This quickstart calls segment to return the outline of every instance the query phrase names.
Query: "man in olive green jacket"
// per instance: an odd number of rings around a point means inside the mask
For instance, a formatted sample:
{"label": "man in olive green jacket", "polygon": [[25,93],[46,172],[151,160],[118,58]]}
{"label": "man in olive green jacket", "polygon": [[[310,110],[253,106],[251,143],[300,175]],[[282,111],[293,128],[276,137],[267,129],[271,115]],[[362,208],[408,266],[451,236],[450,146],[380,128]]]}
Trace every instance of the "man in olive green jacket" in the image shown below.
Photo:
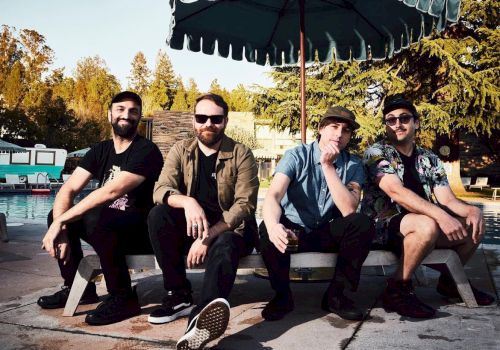
{"label": "man in olive green jacket", "polygon": [[[245,145],[236,142],[224,134],[228,119],[228,108],[222,97],[214,94],[207,94],[197,98],[193,120],[195,138],[179,141],[169,151],[160,177],[155,186],[153,197],[157,206],[151,210],[148,220],[151,241],[159,265],[163,272],[164,288],[168,292],[161,307],[153,311],[149,317],[149,322],[156,324],[169,322],[181,316],[191,314],[185,335],[178,341],[178,349],[200,349],[208,342],[222,335],[227,326],[229,318],[229,305],[226,299],[229,295],[235,280],[239,259],[252,252],[257,236],[255,213],[258,188],[257,167],[253,154]],[[205,275],[199,303],[194,308],[190,281],[186,277],[184,258],[186,252],[188,269],[205,262]]]}

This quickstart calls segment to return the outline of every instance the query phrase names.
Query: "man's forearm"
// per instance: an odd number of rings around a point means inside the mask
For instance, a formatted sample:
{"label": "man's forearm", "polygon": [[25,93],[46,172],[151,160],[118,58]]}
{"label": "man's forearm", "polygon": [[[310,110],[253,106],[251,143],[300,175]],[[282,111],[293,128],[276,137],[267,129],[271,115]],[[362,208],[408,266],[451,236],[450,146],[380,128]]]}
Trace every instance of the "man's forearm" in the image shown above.
{"label": "man's forearm", "polygon": [[180,194],[172,194],[167,197],[166,204],[167,204],[171,207],[176,208],[184,208],[187,201],[192,199],[192,197]]}
{"label": "man's forearm", "polygon": [[398,188],[398,189],[390,191],[388,194],[390,198],[410,212],[418,214],[422,214],[430,217],[438,221],[442,215],[446,215],[445,211],[439,207],[422,198],[412,191],[403,187]]}
{"label": "man's forearm", "polygon": [[359,202],[349,190],[342,182],[337,173],[333,165],[322,165],[322,168],[330,193],[335,204],[344,217],[356,211]]}
{"label": "man's forearm", "polygon": [[64,188],[64,185],[59,191],[56,196],[53,207],[52,211],[53,219],[56,219],[67,211],[72,207],[74,199],[76,195],[70,190]]}
{"label": "man's forearm", "polygon": [[458,216],[464,218],[468,216],[470,212],[471,209],[476,207],[474,207],[465,203],[458,199],[454,199],[442,205],[447,208],[452,212]]}
{"label": "man's forearm", "polygon": [[277,224],[279,224],[282,213],[281,207],[276,198],[270,197],[266,197],[264,201],[262,210],[264,222],[268,231],[269,231]]}
{"label": "man's forearm", "polygon": [[105,187],[100,188],[95,190],[88,195],[84,198],[78,203],[67,210],[63,214],[53,217],[63,224],[77,220],[85,213],[89,210],[104,204],[119,197],[120,195],[119,193],[111,192]]}
{"label": "man's forearm", "polygon": [[231,228],[227,223],[222,220],[220,220],[209,228],[209,233],[208,237],[204,239],[203,243],[207,244],[208,245],[219,235],[224,232],[231,230]]}

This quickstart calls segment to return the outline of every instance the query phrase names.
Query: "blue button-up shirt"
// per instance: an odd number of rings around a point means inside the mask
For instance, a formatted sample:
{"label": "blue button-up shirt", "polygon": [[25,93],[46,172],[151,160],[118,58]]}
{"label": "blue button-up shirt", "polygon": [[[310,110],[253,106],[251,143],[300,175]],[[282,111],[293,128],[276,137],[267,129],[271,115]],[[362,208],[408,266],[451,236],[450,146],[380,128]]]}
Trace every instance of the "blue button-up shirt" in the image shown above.
{"label": "blue button-up shirt", "polygon": [[[286,152],[276,168],[275,173],[283,173],[292,180],[281,202],[283,213],[289,220],[304,227],[307,231],[318,228],[333,219],[336,209],[320,164],[320,152],[318,141],[305,145],[300,145]],[[335,161],[336,171],[343,183],[356,182],[362,187],[365,181],[365,171],[360,158],[350,154],[343,150]]]}

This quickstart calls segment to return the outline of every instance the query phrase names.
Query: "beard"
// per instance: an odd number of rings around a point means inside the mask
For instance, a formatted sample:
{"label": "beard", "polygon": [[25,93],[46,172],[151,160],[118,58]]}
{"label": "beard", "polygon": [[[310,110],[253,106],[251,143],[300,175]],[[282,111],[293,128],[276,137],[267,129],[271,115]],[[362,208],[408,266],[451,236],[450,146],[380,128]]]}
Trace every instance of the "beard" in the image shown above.
{"label": "beard", "polygon": [[196,136],[199,141],[203,144],[208,147],[210,147],[214,145],[221,140],[224,134],[224,132],[225,128],[221,130],[220,130],[213,128],[207,127],[209,128],[203,128],[196,130]]}
{"label": "beard", "polygon": [[111,123],[113,130],[115,134],[116,135],[126,139],[129,139],[135,136],[137,130],[138,124],[138,120],[137,122],[133,120],[129,119],[127,124],[124,124],[120,125],[119,122],[123,119],[118,118],[113,122]]}

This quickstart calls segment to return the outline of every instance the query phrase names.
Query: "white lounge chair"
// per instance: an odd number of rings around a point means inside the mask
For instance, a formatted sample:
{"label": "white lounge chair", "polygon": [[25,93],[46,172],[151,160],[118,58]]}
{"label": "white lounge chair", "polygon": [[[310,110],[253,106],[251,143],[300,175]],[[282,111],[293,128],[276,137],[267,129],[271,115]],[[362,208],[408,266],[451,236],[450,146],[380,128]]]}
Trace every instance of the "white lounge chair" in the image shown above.
{"label": "white lounge chair", "polygon": [[24,188],[26,188],[26,184],[21,182],[18,174],[7,174],[5,175],[6,179],[6,185],[10,185],[11,188],[14,189],[17,187]]}
{"label": "white lounge chair", "polygon": [[470,185],[469,188],[469,189],[474,188],[479,188],[481,191],[483,187],[490,187],[490,185],[488,185],[488,177],[477,177],[475,184]]}
{"label": "white lounge chair", "polygon": [[464,187],[466,188],[470,187],[471,183],[471,177],[461,177],[461,180]]}

